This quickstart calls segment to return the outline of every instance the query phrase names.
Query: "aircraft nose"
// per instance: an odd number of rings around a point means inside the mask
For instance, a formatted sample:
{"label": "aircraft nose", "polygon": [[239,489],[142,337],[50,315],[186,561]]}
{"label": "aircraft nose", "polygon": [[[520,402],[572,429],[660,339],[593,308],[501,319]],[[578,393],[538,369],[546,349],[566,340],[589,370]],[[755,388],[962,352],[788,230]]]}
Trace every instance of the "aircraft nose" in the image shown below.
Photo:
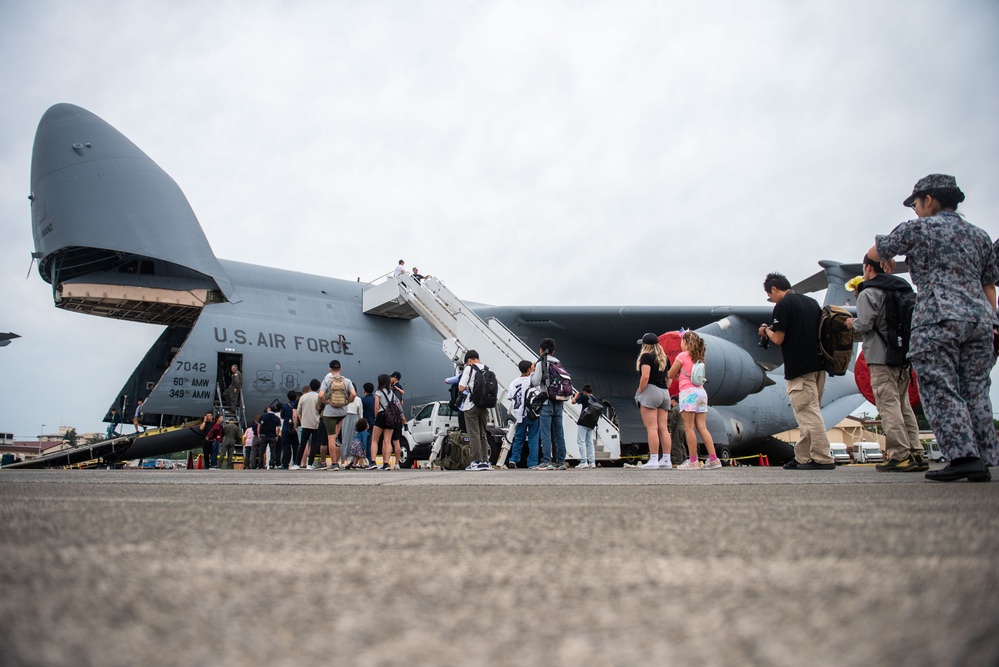
{"label": "aircraft nose", "polygon": [[36,252],[40,254],[39,270],[43,278],[54,284],[91,272],[112,270],[131,258],[147,258],[179,266],[211,279],[230,301],[233,297],[232,285],[212,251],[197,218],[180,188],[172,178],[125,136],[96,115],[80,107],[63,103],[49,108],[38,123],[33,149],[31,171],[31,220]]}

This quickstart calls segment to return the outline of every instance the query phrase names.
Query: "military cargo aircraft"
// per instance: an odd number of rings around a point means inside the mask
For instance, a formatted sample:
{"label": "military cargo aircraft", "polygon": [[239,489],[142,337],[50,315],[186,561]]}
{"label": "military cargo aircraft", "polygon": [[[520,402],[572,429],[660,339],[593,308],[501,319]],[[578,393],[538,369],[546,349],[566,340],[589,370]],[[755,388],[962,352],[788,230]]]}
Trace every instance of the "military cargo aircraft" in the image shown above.
{"label": "military cargo aircraft", "polygon": [[[359,385],[393,369],[405,373],[408,406],[443,398],[443,378],[453,373],[453,363],[441,352],[441,337],[421,319],[396,319],[363,313],[361,296],[368,285],[332,276],[312,275],[216,258],[198,220],[180,188],[158,165],[112,126],[83,108],[59,103],[44,113],[35,136],[30,179],[31,221],[39,273],[51,286],[56,308],[165,327],[110,405],[121,410],[123,398],[144,399],[145,421],[163,425],[178,424],[211,410],[233,364],[242,369],[245,410],[251,416],[325,372],[332,357],[341,360],[344,374]],[[723,457],[734,455],[796,425],[784,389],[779,349],[758,347],[757,327],[770,319],[771,306],[724,307],[518,306],[472,305],[478,316],[497,318],[534,350],[545,336],[557,339],[557,354],[574,377],[584,378],[618,413],[623,454],[639,455],[647,439],[635,404],[637,339],[647,332],[666,332],[686,326],[705,336],[707,351],[708,426]],[[113,450],[114,458],[148,458],[199,446],[196,429],[191,428],[160,437],[150,433],[130,439]],[[822,411],[827,424],[835,424],[863,403],[851,373],[827,382]],[[860,267],[826,261],[819,273],[795,287],[802,291],[827,289],[826,301],[841,304],[852,298],[842,286]]]}

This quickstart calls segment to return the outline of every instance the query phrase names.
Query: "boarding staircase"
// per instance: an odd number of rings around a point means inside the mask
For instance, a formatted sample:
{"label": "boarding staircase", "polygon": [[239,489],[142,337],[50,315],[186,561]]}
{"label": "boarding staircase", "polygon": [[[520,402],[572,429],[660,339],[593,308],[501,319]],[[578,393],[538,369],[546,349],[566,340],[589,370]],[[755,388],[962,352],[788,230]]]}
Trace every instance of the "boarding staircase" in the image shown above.
{"label": "boarding staircase", "polygon": [[[478,350],[482,362],[494,372],[501,389],[499,399],[509,412],[513,407],[506,398],[507,383],[520,375],[518,364],[522,360],[538,360],[538,354],[530,349],[524,342],[496,318],[483,320],[436,278],[426,277],[421,282],[406,273],[365,289],[362,296],[362,307],[366,314],[406,319],[421,317],[444,339],[442,348],[445,355],[457,365],[463,362],[465,352],[470,349]],[[601,417],[595,432],[595,451],[597,460],[615,460],[620,458],[620,435],[618,427],[606,417]],[[576,423],[580,415],[580,406],[565,402],[563,414],[563,427],[568,458],[578,457],[577,432]],[[508,435],[497,465],[503,465],[512,437]]]}
{"label": "boarding staircase", "polygon": [[243,395],[241,391],[239,393],[239,405],[234,406],[226,399],[226,395],[222,387],[221,383],[216,383],[216,390],[214,399],[213,410],[214,414],[221,419],[223,424],[227,423],[229,419],[234,420],[242,432],[248,426],[245,422],[245,410],[243,406]]}

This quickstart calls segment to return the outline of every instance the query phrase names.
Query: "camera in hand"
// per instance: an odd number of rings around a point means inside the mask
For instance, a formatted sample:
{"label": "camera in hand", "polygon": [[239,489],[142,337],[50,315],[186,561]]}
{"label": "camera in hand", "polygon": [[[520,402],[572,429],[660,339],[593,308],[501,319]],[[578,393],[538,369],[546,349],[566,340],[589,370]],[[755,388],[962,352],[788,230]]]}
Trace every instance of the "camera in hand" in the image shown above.
{"label": "camera in hand", "polygon": [[768,336],[764,333],[761,337],[758,346],[763,349],[768,349],[770,344],[770,340]]}

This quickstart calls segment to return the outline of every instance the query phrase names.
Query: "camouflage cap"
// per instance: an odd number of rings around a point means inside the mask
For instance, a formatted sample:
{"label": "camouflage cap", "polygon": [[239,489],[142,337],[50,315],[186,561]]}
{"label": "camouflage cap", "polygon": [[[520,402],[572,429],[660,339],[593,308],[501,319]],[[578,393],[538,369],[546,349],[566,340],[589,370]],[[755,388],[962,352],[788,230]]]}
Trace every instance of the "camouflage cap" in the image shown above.
{"label": "camouflage cap", "polygon": [[911,206],[918,193],[933,190],[941,190],[948,189],[960,191],[954,176],[942,174],[930,174],[916,182],[911,195],[904,200],[903,205],[907,207]]}

